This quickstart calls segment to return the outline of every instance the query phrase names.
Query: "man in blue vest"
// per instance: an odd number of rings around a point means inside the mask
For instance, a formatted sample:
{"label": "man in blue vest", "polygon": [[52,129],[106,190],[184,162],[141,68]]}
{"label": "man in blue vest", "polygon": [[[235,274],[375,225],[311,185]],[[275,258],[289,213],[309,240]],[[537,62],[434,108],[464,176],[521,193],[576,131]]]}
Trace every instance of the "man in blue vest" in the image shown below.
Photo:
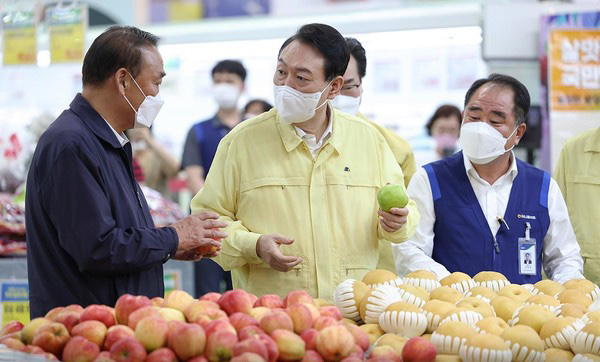
{"label": "man in blue vest", "polygon": [[[200,190],[208,173],[220,141],[227,133],[241,121],[242,115],[237,107],[239,97],[244,88],[244,84],[246,76],[246,70],[240,62],[235,60],[222,60],[216,64],[212,70],[213,96],[219,108],[216,114],[212,118],[195,124],[188,132],[182,158],[182,167],[185,171],[188,186],[194,195]],[[205,259],[195,264],[195,275],[196,293],[198,297],[209,292],[220,292],[221,281],[225,281],[226,289],[232,289],[230,272],[226,272],[212,260]]]}
{"label": "man in blue vest", "polygon": [[414,175],[408,188],[409,195],[417,204],[421,218],[416,235],[407,242],[393,245],[397,272],[402,275],[418,269],[431,270],[441,279],[452,272],[461,271],[473,276],[481,271],[496,271],[505,275],[511,283],[525,284],[538,282],[542,277],[542,268],[549,278],[561,282],[574,278],[582,278],[583,263],[564,200],[556,183],[547,173],[515,158],[512,148],[519,143],[526,129],[525,121],[530,105],[530,96],[525,86],[510,76],[494,74],[474,82],[466,94],[460,138],[463,151],[439,161],[426,165]]}

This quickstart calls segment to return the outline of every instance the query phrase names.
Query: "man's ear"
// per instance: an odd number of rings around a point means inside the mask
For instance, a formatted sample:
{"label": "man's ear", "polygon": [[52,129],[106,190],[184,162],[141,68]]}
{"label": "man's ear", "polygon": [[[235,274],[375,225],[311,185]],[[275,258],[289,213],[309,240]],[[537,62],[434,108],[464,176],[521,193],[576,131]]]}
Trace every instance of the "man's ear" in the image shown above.
{"label": "man's ear", "polygon": [[515,146],[517,146],[519,144],[520,140],[523,136],[525,132],[527,127],[525,123],[521,123],[518,127],[515,136]]}
{"label": "man's ear", "polygon": [[333,99],[340,93],[344,83],[343,77],[341,76],[337,76],[331,83],[331,88],[327,96],[328,99]]}
{"label": "man's ear", "polygon": [[114,80],[115,84],[121,95],[124,95],[127,88],[131,86],[131,79],[128,72],[125,68],[122,68],[118,69],[114,76]]}

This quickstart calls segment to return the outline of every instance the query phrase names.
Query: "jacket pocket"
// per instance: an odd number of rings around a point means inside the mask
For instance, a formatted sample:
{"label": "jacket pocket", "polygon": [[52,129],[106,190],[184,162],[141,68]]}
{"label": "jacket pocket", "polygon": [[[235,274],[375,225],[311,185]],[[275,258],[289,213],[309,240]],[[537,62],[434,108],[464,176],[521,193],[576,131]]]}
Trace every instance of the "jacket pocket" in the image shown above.
{"label": "jacket pocket", "polygon": [[[342,279],[350,279],[361,280],[368,271],[375,269],[379,257],[378,253],[362,253],[352,252],[354,253],[349,253],[343,256],[341,260],[341,271]],[[372,257],[368,254],[373,254]]]}

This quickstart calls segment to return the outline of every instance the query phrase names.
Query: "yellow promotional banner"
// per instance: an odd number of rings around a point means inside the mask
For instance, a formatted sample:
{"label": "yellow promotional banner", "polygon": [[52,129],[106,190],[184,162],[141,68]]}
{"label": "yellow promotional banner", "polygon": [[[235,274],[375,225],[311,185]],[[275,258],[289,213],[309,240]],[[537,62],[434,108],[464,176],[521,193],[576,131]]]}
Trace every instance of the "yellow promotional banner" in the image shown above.
{"label": "yellow promotional banner", "polygon": [[11,321],[19,321],[25,325],[29,320],[29,293],[28,282],[25,280],[6,280],[4,281],[0,281],[0,301],[2,308],[0,319],[2,327]]}
{"label": "yellow promotional banner", "polygon": [[557,29],[551,31],[550,40],[549,59],[548,59],[550,79],[550,109],[555,110],[600,110],[600,30],[580,29],[582,30]]}
{"label": "yellow promotional banner", "polygon": [[37,53],[36,32],[34,12],[30,11],[17,11],[19,12],[4,13],[0,14],[2,17],[3,43],[3,65],[37,64]]}
{"label": "yellow promotional banner", "polygon": [[47,10],[47,17],[46,15],[50,38],[51,63],[79,62],[83,60],[85,41],[85,34],[87,29],[88,17],[87,5],[76,5],[65,7],[54,7]]}
{"label": "yellow promotional banner", "polygon": [[203,6],[201,1],[197,0],[172,0],[168,2],[168,7],[169,21],[185,21],[198,20],[202,18],[203,14]]}

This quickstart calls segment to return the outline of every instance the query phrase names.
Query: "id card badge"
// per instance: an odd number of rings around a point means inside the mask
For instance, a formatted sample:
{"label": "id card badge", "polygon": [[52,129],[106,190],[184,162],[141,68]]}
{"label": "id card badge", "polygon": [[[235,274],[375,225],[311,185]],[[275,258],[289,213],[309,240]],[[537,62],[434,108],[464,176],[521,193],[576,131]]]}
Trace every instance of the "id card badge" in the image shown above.
{"label": "id card badge", "polygon": [[536,263],[537,262],[536,255],[536,240],[532,238],[518,238],[519,268],[519,274],[524,275],[536,275],[537,268]]}

